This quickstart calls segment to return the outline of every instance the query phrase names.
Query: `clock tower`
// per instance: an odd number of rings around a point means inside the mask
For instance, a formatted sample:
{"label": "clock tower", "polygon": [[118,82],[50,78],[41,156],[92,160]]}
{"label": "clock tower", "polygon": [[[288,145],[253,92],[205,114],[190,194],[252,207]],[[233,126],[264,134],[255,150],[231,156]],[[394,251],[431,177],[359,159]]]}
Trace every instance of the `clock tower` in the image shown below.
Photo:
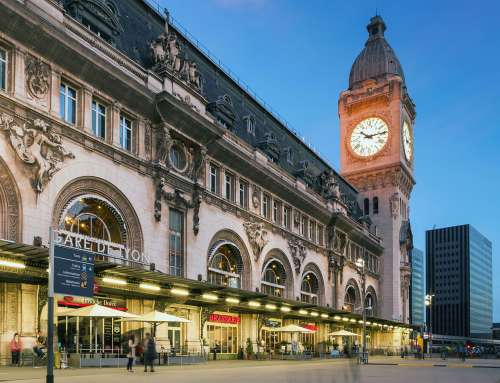
{"label": "clock tower", "polygon": [[340,122],[341,174],[360,191],[358,201],[365,217],[366,224],[382,238],[384,249],[383,258],[380,263],[379,316],[388,319],[409,322],[410,289],[411,271],[410,255],[412,247],[409,204],[411,191],[415,182],[413,176],[414,157],[413,148],[413,129],[415,117],[415,106],[408,93],[401,64],[384,36],[386,26],[381,16],[374,16],[367,27],[368,37],[364,48],[353,63],[349,78],[349,88],[340,94],[338,106]]}

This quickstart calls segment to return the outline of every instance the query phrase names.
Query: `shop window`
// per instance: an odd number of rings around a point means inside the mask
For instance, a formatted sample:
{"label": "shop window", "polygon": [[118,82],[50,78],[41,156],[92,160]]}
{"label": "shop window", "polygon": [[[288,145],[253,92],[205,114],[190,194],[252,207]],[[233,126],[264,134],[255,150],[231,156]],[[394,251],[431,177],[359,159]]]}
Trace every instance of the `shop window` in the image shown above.
{"label": "shop window", "polygon": [[248,193],[249,187],[247,182],[240,180],[239,183],[239,203],[240,207],[247,209],[248,207]]}
{"label": "shop window", "polygon": [[2,90],[6,90],[7,86],[7,53],[5,49],[0,48],[0,89]]}
{"label": "shop window", "polygon": [[106,136],[106,107],[97,101],[93,100],[92,103],[92,130],[94,135],[105,140]]}
{"label": "shop window", "polygon": [[264,269],[262,282],[261,285],[261,289],[264,294],[280,297],[285,297],[286,271],[280,261],[273,260],[268,263]]}
{"label": "shop window", "polygon": [[318,304],[319,300],[319,285],[317,276],[314,273],[310,272],[305,274],[302,281],[301,288],[301,301],[304,302],[314,304]]}
{"label": "shop window", "polygon": [[234,201],[234,176],[230,173],[226,171],[224,177],[224,198],[230,201]]}
{"label": "shop window", "polygon": [[365,198],[364,201],[364,215],[369,215],[370,213],[369,203],[369,199],[367,198]]}
{"label": "shop window", "polygon": [[379,201],[378,197],[374,197],[373,200],[373,214],[378,214],[379,212]]}
{"label": "shop window", "polygon": [[243,268],[242,259],[239,249],[235,246],[230,244],[225,244],[219,247],[209,262],[208,273],[208,282],[217,285],[226,287],[239,288],[241,287],[241,276]]}
{"label": "shop window", "polygon": [[219,185],[219,169],[216,165],[212,164],[210,164],[209,181],[209,187],[211,192],[214,193],[218,193],[219,188],[218,183]]}
{"label": "shop window", "polygon": [[122,114],[120,116],[120,145],[123,149],[128,151],[132,151],[132,122]]}
{"label": "shop window", "polygon": [[63,82],[60,87],[60,118],[69,123],[74,125],[76,122],[76,112],[77,92],[74,88]]}
{"label": "shop window", "polygon": [[207,336],[209,343],[210,352],[225,354],[236,354],[238,351],[238,325],[216,324],[209,323],[207,326]]}
{"label": "shop window", "polygon": [[169,212],[169,271],[171,275],[180,276],[184,276],[184,233],[183,235],[184,227],[184,213],[175,209],[170,209]]}

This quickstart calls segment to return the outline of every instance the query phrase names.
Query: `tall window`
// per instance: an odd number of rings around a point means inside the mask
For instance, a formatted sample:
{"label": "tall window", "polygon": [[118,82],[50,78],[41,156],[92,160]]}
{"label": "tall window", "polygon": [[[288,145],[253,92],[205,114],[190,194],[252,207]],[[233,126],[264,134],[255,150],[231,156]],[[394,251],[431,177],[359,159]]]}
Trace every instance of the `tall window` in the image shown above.
{"label": "tall window", "polygon": [[276,200],[273,200],[273,221],[277,224],[281,224],[281,219],[282,211],[281,213],[282,206],[281,202]]}
{"label": "tall window", "polygon": [[285,293],[286,275],[285,270],[283,266],[280,262],[276,260],[272,260],[265,267],[261,284],[261,289],[264,294],[280,297],[284,297]]}
{"label": "tall window", "polygon": [[317,239],[316,238],[316,224],[315,222],[311,220],[309,223],[309,238],[310,238],[312,242],[316,243]]}
{"label": "tall window", "polygon": [[248,183],[245,182],[240,180],[239,185],[239,203],[242,208],[248,208]]}
{"label": "tall window", "polygon": [[302,281],[301,288],[301,301],[307,303],[318,304],[319,286],[318,279],[314,273],[308,272],[304,277]]}
{"label": "tall window", "polygon": [[179,276],[183,276],[184,266],[183,236],[184,224],[184,213],[175,209],[169,209],[169,267],[171,275]]}
{"label": "tall window", "polygon": [[208,280],[210,283],[225,287],[240,288],[241,284],[241,276],[243,268],[243,265],[239,249],[232,245],[228,244],[224,244],[218,248],[210,261],[208,269]]}
{"label": "tall window", "polygon": [[211,192],[214,193],[218,193],[219,187],[218,188],[219,172],[219,168],[213,164],[210,164],[209,181],[209,187]]}
{"label": "tall window", "polygon": [[378,214],[379,210],[379,202],[378,197],[374,197],[373,200],[373,214]]}
{"label": "tall window", "polygon": [[308,235],[308,221],[306,217],[307,216],[302,215],[301,218],[301,232],[300,232],[302,236],[307,237]]}
{"label": "tall window", "polygon": [[324,232],[323,227],[322,225],[318,225],[318,242],[320,246],[323,246],[324,242]]}
{"label": "tall window", "polygon": [[370,214],[369,211],[369,200],[370,199],[366,198],[364,200],[364,215],[368,215]]}
{"label": "tall window", "polygon": [[289,228],[290,228],[291,216],[291,211],[290,207],[286,206],[284,208],[283,223],[284,227]]}
{"label": "tall window", "polygon": [[92,101],[92,130],[95,136],[105,139],[106,135],[106,107],[98,102],[96,101]]}
{"label": "tall window", "polygon": [[77,93],[75,89],[64,83],[61,83],[60,92],[60,117],[67,122],[71,124],[76,124],[76,101]]}
{"label": "tall window", "polygon": [[0,89],[5,90],[7,86],[7,52],[3,49],[0,48]]}
{"label": "tall window", "polygon": [[264,194],[263,196],[262,205],[262,215],[267,218],[269,219],[270,217],[270,198],[268,195]]}
{"label": "tall window", "polygon": [[128,151],[132,151],[132,122],[123,115],[120,115],[120,144],[122,148]]}
{"label": "tall window", "polygon": [[355,310],[356,298],[356,294],[355,290],[353,286],[348,286],[348,287],[345,294],[344,301],[344,305],[343,309],[346,311],[350,312],[354,312]]}
{"label": "tall window", "polygon": [[231,174],[226,172],[225,175],[224,180],[224,196],[227,200],[232,201],[234,200],[234,176]]}

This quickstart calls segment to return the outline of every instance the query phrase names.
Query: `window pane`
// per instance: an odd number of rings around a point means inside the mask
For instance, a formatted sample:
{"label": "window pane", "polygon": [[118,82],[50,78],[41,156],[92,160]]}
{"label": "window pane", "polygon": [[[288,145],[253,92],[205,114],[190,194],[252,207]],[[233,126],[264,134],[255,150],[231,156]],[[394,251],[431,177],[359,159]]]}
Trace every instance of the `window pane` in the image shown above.
{"label": "window pane", "polygon": [[60,90],[60,117],[63,119],[65,119],[66,113],[66,97],[65,86],[63,85],[61,85]]}
{"label": "window pane", "polygon": [[6,78],[7,72],[6,53],[4,50],[0,49],[0,89],[6,89]]}
{"label": "window pane", "polygon": [[[69,122],[73,124],[75,124],[76,120],[76,102],[75,100],[70,98],[69,100],[68,98],[68,111],[67,122]],[[70,91],[72,90],[70,89],[69,89]]]}

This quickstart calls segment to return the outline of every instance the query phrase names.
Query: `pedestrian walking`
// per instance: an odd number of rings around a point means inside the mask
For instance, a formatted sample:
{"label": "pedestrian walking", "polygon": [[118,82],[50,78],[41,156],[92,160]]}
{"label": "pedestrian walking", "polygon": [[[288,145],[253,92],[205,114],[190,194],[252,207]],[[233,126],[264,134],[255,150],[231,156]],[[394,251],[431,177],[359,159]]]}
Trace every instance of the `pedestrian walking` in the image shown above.
{"label": "pedestrian walking", "polygon": [[135,336],[132,336],[128,341],[128,351],[127,356],[128,360],[127,367],[127,371],[131,372],[135,372],[133,370],[133,366],[136,356],[136,347],[137,345],[135,340]]}
{"label": "pedestrian walking", "polygon": [[12,360],[12,365],[19,365],[20,361],[20,354],[22,350],[22,345],[19,334],[16,332],[13,337],[10,343],[10,348]]}
{"label": "pedestrian walking", "polygon": [[149,365],[150,369],[150,372],[154,372],[154,367],[153,365],[156,358],[156,346],[154,338],[148,333],[146,333],[146,337],[144,350],[145,348],[144,357],[144,372],[147,372],[147,368]]}

